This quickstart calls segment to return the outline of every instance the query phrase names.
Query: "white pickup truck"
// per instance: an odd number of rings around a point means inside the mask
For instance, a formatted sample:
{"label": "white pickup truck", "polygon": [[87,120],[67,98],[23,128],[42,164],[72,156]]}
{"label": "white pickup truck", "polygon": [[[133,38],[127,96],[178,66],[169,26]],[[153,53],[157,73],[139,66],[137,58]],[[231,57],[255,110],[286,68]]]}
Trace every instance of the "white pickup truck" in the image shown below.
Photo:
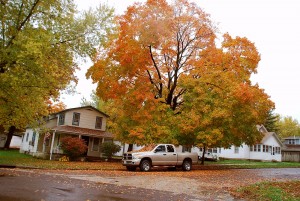
{"label": "white pickup truck", "polygon": [[122,161],[123,166],[126,166],[127,170],[131,171],[135,171],[138,166],[141,171],[150,171],[152,167],[157,166],[165,166],[174,168],[178,167],[182,167],[183,171],[190,171],[192,168],[192,164],[196,164],[198,160],[198,153],[192,153],[186,152],[180,153],[176,152],[175,146],[171,144],[160,144],[156,145],[150,145],[146,146],[139,150],[126,153],[124,153]]}

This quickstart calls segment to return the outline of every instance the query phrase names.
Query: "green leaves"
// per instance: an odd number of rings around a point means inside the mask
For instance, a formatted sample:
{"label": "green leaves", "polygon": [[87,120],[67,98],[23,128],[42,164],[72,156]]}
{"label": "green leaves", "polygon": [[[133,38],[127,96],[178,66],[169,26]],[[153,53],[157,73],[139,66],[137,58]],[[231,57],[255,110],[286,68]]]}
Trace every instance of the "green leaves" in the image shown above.
{"label": "green leaves", "polygon": [[77,79],[74,75],[75,70],[77,70],[76,57],[94,56],[96,48],[105,37],[107,33],[113,25],[113,10],[104,5],[95,10],[91,10],[82,14],[78,14],[73,0],[51,0],[47,1],[41,0],[15,1],[10,0],[0,3],[0,106],[0,124],[7,128],[11,126],[16,126],[16,128],[23,128],[27,125],[32,123],[42,116],[47,115],[47,105],[46,101],[50,99],[56,100],[60,93],[60,91],[64,89],[72,82],[76,83]]}

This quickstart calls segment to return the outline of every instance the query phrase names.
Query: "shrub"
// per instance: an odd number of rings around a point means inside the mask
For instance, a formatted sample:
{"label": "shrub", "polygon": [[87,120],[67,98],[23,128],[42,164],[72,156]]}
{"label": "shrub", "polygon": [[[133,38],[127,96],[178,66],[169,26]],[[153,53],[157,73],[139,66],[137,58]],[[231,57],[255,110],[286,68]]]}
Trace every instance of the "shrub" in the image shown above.
{"label": "shrub", "polygon": [[102,151],[107,158],[110,159],[111,159],[113,155],[121,150],[121,147],[118,145],[112,142],[104,142],[102,145]]}
{"label": "shrub", "polygon": [[65,154],[66,154],[71,158],[69,159],[73,159],[77,157],[81,156],[86,152],[88,148],[84,140],[77,137],[63,137],[61,141],[61,148]]}

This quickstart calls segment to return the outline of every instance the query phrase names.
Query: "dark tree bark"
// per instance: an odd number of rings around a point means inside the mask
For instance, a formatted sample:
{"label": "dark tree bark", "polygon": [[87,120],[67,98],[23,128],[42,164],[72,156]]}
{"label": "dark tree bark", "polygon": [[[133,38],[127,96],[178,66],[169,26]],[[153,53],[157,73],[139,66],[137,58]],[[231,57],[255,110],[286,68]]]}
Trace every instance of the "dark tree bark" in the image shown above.
{"label": "dark tree bark", "polygon": [[7,134],[7,139],[5,144],[4,149],[9,149],[9,148],[11,141],[11,140],[16,129],[16,127],[15,126],[11,126],[9,129],[8,136]]}
{"label": "dark tree bark", "polygon": [[204,165],[205,157],[206,148],[204,145],[203,150],[201,161],[201,165]]}
{"label": "dark tree bark", "polygon": [[129,152],[133,150],[133,144],[129,144],[127,152]]}

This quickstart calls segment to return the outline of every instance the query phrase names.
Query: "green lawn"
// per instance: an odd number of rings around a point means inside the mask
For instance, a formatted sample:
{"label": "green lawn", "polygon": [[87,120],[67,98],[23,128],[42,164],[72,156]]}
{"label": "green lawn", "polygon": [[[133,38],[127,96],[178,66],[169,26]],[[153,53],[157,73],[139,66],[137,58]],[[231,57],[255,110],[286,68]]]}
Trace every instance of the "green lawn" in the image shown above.
{"label": "green lawn", "polygon": [[242,160],[221,160],[216,162],[210,161],[205,161],[205,165],[216,166],[223,166],[224,170],[226,168],[240,168],[245,169],[264,168],[292,168],[292,167],[296,168],[300,168],[300,163],[296,162],[262,162],[258,161]]}
{"label": "green lawn", "polygon": [[120,163],[112,162],[68,162],[54,161],[46,160],[35,158],[30,155],[22,154],[17,150],[0,150],[0,165],[14,165],[20,167],[40,168],[47,169],[62,169],[83,170],[106,170],[104,169],[110,170],[119,169],[123,168]]}
{"label": "green lawn", "polygon": [[299,190],[300,186],[300,181],[286,181],[284,182],[262,182],[251,185],[244,187],[238,188],[236,191],[232,192],[233,196],[240,199],[252,200],[271,201],[299,201],[300,199],[300,194]]}
{"label": "green lawn", "polygon": [[[17,150],[0,150],[0,164],[4,165],[13,165],[25,167],[29,167],[51,169],[94,169],[98,170],[107,169],[121,169],[123,168],[120,162],[70,162],[52,161],[39,159],[35,158],[30,155],[22,154]],[[227,169],[240,168],[244,169],[249,168],[253,169],[254,168],[287,168],[296,167],[300,168],[300,163],[294,162],[260,162],[245,160],[221,160],[216,162],[206,161],[204,166],[199,165],[197,169],[207,168],[214,169]]]}

